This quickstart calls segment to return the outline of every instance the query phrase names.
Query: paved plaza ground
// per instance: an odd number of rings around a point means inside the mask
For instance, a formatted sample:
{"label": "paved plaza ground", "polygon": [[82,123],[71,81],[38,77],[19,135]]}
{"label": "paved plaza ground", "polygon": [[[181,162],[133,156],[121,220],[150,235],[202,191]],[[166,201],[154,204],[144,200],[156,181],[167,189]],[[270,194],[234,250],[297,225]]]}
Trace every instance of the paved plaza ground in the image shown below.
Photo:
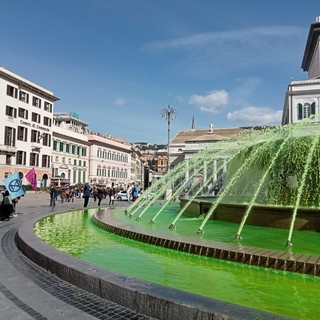
{"label": "paved plaza ground", "polygon": [[[136,313],[136,312],[100,298],[65,282],[36,265],[26,258],[18,251],[14,241],[14,237],[17,230],[22,223],[31,217],[40,216],[53,210],[49,206],[50,198],[48,193],[42,193],[28,192],[20,201],[17,206],[18,216],[8,221],[0,221],[0,236],[1,240],[0,253],[0,319],[6,320],[45,319],[75,319],[79,320],[84,319],[152,319],[149,317]],[[60,212],[83,208],[83,199],[77,199],[73,202],[57,202],[54,212]],[[88,208],[92,208],[97,207],[97,203],[90,199]],[[102,207],[108,205],[108,199],[102,200]],[[115,206],[124,204],[125,203],[115,202]]]}

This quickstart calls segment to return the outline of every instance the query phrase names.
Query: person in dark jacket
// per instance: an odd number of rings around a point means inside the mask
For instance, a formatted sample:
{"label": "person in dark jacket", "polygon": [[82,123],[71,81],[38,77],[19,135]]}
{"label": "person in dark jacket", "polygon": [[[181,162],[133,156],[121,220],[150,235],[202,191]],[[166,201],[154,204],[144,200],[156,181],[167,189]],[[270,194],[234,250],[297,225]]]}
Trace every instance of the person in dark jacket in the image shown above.
{"label": "person in dark jacket", "polygon": [[13,203],[12,205],[12,200],[8,191],[7,189],[4,194],[4,196],[2,208],[2,213],[4,220],[9,220],[10,218],[10,214],[12,214],[14,210]]}
{"label": "person in dark jacket", "polygon": [[83,191],[84,205],[84,207],[87,207],[89,200],[89,199],[91,195],[91,190],[88,184],[85,184]]}
{"label": "person in dark jacket", "polygon": [[98,206],[100,206],[101,202],[104,197],[104,191],[103,189],[99,187],[98,189],[97,187],[97,194],[98,202]]}

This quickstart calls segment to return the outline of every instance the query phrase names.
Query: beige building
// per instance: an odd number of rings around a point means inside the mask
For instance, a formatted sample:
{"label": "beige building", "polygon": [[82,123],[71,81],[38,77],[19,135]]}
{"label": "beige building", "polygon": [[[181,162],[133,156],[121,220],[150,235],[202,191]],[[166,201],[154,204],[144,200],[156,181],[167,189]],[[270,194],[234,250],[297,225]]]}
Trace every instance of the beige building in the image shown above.
{"label": "beige building", "polygon": [[88,140],[89,146],[89,170],[88,183],[100,185],[105,187],[109,187],[113,184],[119,188],[126,188],[127,184],[132,181],[131,172],[131,144],[122,138],[112,138],[111,135],[106,136],[99,133],[89,131],[86,133]]}
{"label": "beige building", "polygon": [[241,128],[214,128],[211,124],[208,129],[200,129],[180,130],[172,140],[170,147],[170,161],[171,159],[170,167],[176,166],[180,162],[191,157],[196,153],[201,150],[205,149],[215,143],[228,138],[239,133],[245,129]]}
{"label": "beige building", "polygon": [[[52,92],[0,66],[0,181],[0,185],[3,179],[14,172],[21,172],[24,176],[30,169],[35,168],[38,184],[46,185],[50,176],[51,162],[51,144],[54,103],[58,100]],[[27,184],[24,177],[22,183]]]}

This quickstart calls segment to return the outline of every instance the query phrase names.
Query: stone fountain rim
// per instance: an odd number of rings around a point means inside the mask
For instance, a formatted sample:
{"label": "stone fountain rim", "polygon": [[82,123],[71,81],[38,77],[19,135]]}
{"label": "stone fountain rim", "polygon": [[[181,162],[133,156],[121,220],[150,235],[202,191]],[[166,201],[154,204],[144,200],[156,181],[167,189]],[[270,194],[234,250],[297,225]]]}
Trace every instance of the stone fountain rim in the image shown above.
{"label": "stone fountain rim", "polygon": [[[237,318],[248,319],[258,316],[264,319],[274,319],[275,315],[271,313],[265,312],[210,298],[159,285],[142,280],[139,280],[129,276],[109,270],[98,267],[90,263],[75,258],[52,247],[41,240],[34,234],[33,230],[35,223],[44,218],[57,214],[62,214],[70,211],[58,213],[50,213],[42,214],[27,220],[19,227],[16,236],[16,242],[20,251],[31,260],[37,264],[60,278],[89,292],[144,314],[161,319],[174,320],[183,315],[184,320],[193,319],[200,316],[201,319],[233,319]],[[277,319],[288,319],[287,317],[277,316]]]}

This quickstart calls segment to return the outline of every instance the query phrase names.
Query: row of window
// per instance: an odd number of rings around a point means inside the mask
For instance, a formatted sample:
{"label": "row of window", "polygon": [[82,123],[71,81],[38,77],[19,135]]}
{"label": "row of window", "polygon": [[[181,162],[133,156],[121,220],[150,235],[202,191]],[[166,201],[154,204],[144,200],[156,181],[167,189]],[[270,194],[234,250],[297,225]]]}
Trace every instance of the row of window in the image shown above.
{"label": "row of window", "polygon": [[126,170],[112,169],[101,168],[97,168],[97,176],[100,177],[105,177],[122,178],[127,179],[128,177],[128,173]]}
{"label": "row of window", "polygon": [[[7,95],[11,97],[15,98],[19,98],[20,101],[25,103],[29,104],[29,93],[28,93],[10,85],[7,85]],[[32,96],[32,106],[39,108],[41,108],[42,102],[43,101],[39,98],[35,96]],[[53,106],[52,103],[50,103],[46,101],[44,101],[44,110],[52,113]],[[19,97],[18,97],[18,93],[19,93]]]}
{"label": "row of window", "polygon": [[[5,129],[4,145],[11,146],[15,147],[16,143],[16,139],[22,141],[27,142],[28,140],[28,135],[29,129],[25,127],[19,126],[18,125],[18,129],[6,126]],[[43,133],[37,130],[33,129],[31,129],[31,133],[30,142],[38,143],[42,143],[43,146],[47,146],[50,147],[51,145],[51,135],[46,133]],[[17,132],[17,137],[16,134],[16,130]]]}
{"label": "row of window", "polygon": [[[74,166],[78,166],[82,167],[80,166],[86,167],[86,161],[79,160],[75,159],[73,159],[73,164]],[[66,159],[67,158],[63,157],[62,156],[61,161],[64,164],[66,164]],[[55,163],[59,163],[59,156],[55,156]],[[72,165],[72,160],[70,157],[68,160],[68,164],[71,165]],[[52,160],[53,162],[53,157]]]}
{"label": "row of window", "polygon": [[[17,118],[17,109],[13,107],[7,105],[6,108],[6,115],[13,118]],[[18,109],[18,117],[29,120],[28,119],[28,110],[20,107]],[[31,121],[38,123],[41,123],[41,115],[37,113],[33,112],[32,111],[31,117]],[[48,117],[44,116],[43,117],[43,125],[50,127],[52,126],[52,119]]]}
{"label": "row of window", "polygon": [[[27,152],[19,150],[18,150],[16,154],[16,164],[19,165],[27,165]],[[31,152],[29,155],[29,166],[38,167],[39,167],[39,153]],[[42,155],[41,158],[41,167],[48,168],[50,167],[50,156],[48,155]]]}
{"label": "row of window", "polygon": [[117,161],[125,163],[128,163],[128,156],[122,154],[109,151],[102,150],[98,149],[97,152],[97,157],[102,159],[106,159],[110,160]]}
{"label": "row of window", "polygon": [[[67,175],[66,177],[65,173],[60,173],[58,168],[52,168],[52,177],[56,178],[59,177],[63,179],[67,179],[74,184],[79,183],[86,181],[86,174],[87,174],[85,170],[77,170],[75,168],[72,172],[70,169],[67,171]],[[72,176],[71,178],[71,174],[73,172]]]}
{"label": "row of window", "polygon": [[77,146],[72,144],[66,143],[60,141],[54,140],[53,143],[53,150],[56,151],[74,154],[76,155],[80,155],[85,157],[87,154],[87,148],[85,147]]}

